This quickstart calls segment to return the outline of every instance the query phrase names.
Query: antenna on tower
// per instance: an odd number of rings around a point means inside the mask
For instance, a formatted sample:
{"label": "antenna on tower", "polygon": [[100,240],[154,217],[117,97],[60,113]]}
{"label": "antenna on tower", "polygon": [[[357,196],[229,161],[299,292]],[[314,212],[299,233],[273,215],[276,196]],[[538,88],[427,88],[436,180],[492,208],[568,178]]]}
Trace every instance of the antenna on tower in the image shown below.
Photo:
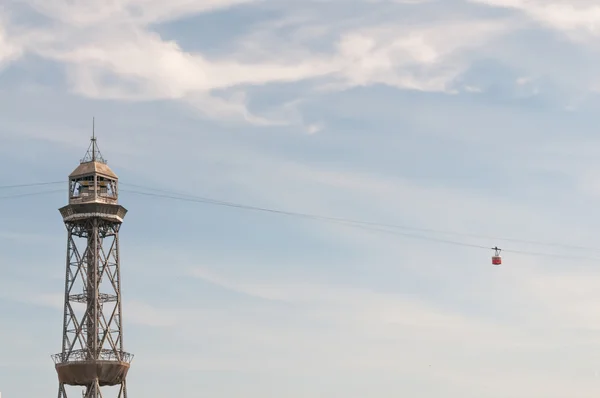
{"label": "antenna on tower", "polygon": [[97,139],[95,135],[95,117],[93,117],[92,122],[92,136],[90,145],[84,157],[80,162],[81,163],[94,162],[107,163],[105,159],[102,156],[97,144]]}
{"label": "antenna on tower", "polygon": [[93,148],[92,149],[92,161],[95,161],[96,153],[96,147],[95,128],[95,117],[93,117],[92,122],[92,140],[91,138]]}

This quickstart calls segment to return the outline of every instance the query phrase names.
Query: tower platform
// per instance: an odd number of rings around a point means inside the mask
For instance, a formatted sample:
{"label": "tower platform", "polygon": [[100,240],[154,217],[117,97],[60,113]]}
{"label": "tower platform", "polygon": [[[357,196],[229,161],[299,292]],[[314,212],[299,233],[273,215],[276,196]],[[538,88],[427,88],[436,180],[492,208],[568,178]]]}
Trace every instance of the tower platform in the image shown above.
{"label": "tower platform", "polygon": [[67,359],[64,354],[60,353],[53,356],[57,373],[60,382],[68,385],[81,386],[86,386],[97,380],[100,386],[112,386],[121,384],[126,378],[133,355],[129,353],[121,352],[116,356],[114,351],[103,349],[97,359],[86,360],[87,352],[82,350],[72,351]]}
{"label": "tower platform", "polygon": [[56,369],[58,376],[59,382],[67,385],[76,386],[87,386],[97,381],[99,386],[113,386],[122,384],[126,377],[131,364],[125,362],[105,361],[99,360],[92,360],[94,361],[70,362],[56,365]]}
{"label": "tower platform", "polygon": [[65,223],[66,222],[72,222],[89,220],[91,218],[97,217],[107,221],[122,223],[127,211],[123,206],[117,204],[101,203],[93,203],[69,204],[59,209]]}

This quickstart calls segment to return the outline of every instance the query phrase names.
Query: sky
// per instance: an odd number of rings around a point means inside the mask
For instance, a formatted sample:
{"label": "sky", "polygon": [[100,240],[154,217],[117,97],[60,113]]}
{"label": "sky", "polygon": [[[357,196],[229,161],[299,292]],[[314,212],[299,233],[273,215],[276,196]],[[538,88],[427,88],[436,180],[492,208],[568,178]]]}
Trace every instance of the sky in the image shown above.
{"label": "sky", "polygon": [[[600,196],[600,142],[596,115],[600,107],[600,6],[593,0],[169,0],[3,0],[0,4],[0,186],[61,181],[66,184],[0,190],[0,390],[3,397],[47,397],[57,393],[57,378],[50,355],[61,350],[66,231],[57,209],[67,203],[67,175],[77,166],[89,144],[93,116],[100,150],[123,184],[119,202],[129,210],[120,234],[125,348],[135,355],[128,380],[129,397],[206,396],[217,398],[431,397],[464,398],[596,397],[600,391],[600,286],[597,203]],[[269,208],[451,232],[455,234],[399,229],[400,235],[312,220],[135,194],[134,185]],[[491,266],[492,246],[504,248],[502,267]],[[52,193],[15,197],[5,196],[48,191]]]}

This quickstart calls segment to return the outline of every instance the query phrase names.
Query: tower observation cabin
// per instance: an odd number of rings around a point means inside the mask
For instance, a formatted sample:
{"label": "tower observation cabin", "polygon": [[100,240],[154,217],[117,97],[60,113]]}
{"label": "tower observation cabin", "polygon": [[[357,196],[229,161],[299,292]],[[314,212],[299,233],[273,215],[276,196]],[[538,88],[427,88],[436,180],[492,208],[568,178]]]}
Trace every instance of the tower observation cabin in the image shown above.
{"label": "tower observation cabin", "polygon": [[100,203],[117,204],[118,198],[118,177],[110,168],[102,157],[97,145],[96,139],[94,136],[91,140],[90,146],[80,164],[69,176],[69,204]]}

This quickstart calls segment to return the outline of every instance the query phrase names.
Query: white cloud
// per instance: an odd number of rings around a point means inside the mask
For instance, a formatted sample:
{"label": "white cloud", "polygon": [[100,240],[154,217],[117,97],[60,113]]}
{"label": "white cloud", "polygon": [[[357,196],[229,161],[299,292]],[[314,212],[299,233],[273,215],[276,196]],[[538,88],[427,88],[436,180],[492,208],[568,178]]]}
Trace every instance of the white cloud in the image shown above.
{"label": "white cloud", "polygon": [[225,119],[235,115],[255,124],[281,124],[282,122],[252,115],[246,107],[243,91],[232,97],[215,96],[213,91],[243,85],[256,85],[279,82],[291,82],[328,74],[335,70],[336,65],[327,59],[308,59],[300,63],[291,61],[240,63],[235,57],[209,60],[203,54],[186,52],[175,42],[162,40],[157,34],[135,25],[116,25],[109,21],[105,21],[107,25],[94,30],[66,29],[62,32],[47,31],[29,35],[28,50],[47,58],[66,64],[70,84],[75,92],[86,97],[142,101],[157,99],[175,99],[185,101],[208,117]]}
{"label": "white cloud", "polygon": [[402,28],[395,25],[374,27],[351,32],[344,34],[339,44],[339,53],[345,67],[342,74],[350,86],[381,83],[397,87],[428,91],[449,91],[451,83],[470,66],[468,52],[478,48],[511,28],[510,20],[493,21],[477,21],[461,20],[448,23],[436,23],[429,25],[410,25]]}
{"label": "white cloud", "polygon": [[309,124],[311,125],[307,126],[307,133],[311,135],[314,134],[315,134],[323,130],[324,127],[322,125],[318,124]]}
{"label": "white cloud", "polygon": [[253,2],[261,0],[204,0],[200,1],[176,0],[165,2],[158,0],[121,0],[108,2],[100,1],[90,1],[80,0],[76,1],[54,0],[27,0],[26,3],[40,13],[77,27],[98,27],[103,25],[128,24],[145,25],[167,21],[182,17]]}
{"label": "white cloud", "polygon": [[530,77],[519,77],[516,81],[517,84],[521,86],[530,83],[533,79]]}
{"label": "white cloud", "polygon": [[[401,4],[407,2],[380,2],[390,13],[366,12],[362,19],[346,13],[333,21],[316,11],[328,2],[315,2],[315,10],[283,11],[281,19],[254,25],[252,31],[227,43],[228,51],[217,55],[184,49],[178,42],[165,40],[153,30],[155,25],[176,20],[181,17],[244,4],[268,5],[282,12],[271,2],[244,0],[184,1],[180,0],[164,4],[155,0],[125,0],[109,3],[98,1],[77,2],[28,0],[28,4],[41,13],[63,24],[44,25],[25,31],[13,21],[13,29],[22,33],[18,38],[5,39],[0,29],[0,65],[16,58],[25,50],[65,65],[72,91],[85,97],[137,101],[165,99],[182,101],[205,117],[229,121],[237,120],[260,125],[301,125],[310,134],[317,125],[303,120],[299,110],[291,112],[289,106],[274,106],[266,113],[250,112],[252,87],[276,83],[306,82],[313,87],[329,90],[342,90],[353,87],[381,84],[403,89],[455,93],[459,90],[458,80],[478,59],[491,57],[512,67],[537,76],[547,75],[564,85],[576,85],[579,91],[597,86],[591,72],[574,74],[534,62],[508,50],[512,46],[495,47],[497,41],[525,26],[519,18],[473,17],[462,11],[443,18],[429,11],[426,22],[406,16],[401,10],[430,10],[430,4]],[[597,34],[598,8],[591,2],[551,2],[510,0],[469,0],[478,3],[518,9],[535,19],[567,32],[575,38]],[[316,50],[316,46],[329,45],[330,51]],[[290,102],[294,103],[305,94],[299,92]],[[467,91],[479,86],[466,83]]]}
{"label": "white cloud", "polygon": [[42,48],[36,49],[39,53],[55,58],[72,66],[77,73],[74,83],[80,93],[98,97],[109,96],[116,91],[103,92],[100,83],[103,73],[110,73],[137,87],[129,95],[135,99],[156,99],[161,98],[178,99],[195,92],[204,92],[245,84],[259,84],[269,82],[295,81],[327,72],[330,66],[315,64],[313,59],[302,64],[240,64],[232,60],[221,60],[209,61],[200,54],[185,53],[175,42],[164,42],[157,34],[134,30],[122,33],[129,38],[125,40],[118,34],[111,38],[106,37],[90,45],[84,45],[71,51],[46,51]]}
{"label": "white cloud", "polygon": [[[267,118],[250,113],[246,101],[241,99],[248,86],[302,81],[325,77],[328,82],[320,86],[337,90],[357,86],[384,84],[404,89],[451,92],[453,81],[468,68],[473,56],[472,52],[510,29],[510,22],[506,20],[471,20],[467,18],[455,19],[450,22],[433,22],[419,25],[390,23],[368,19],[359,24],[354,19],[337,21],[331,26],[326,25],[318,14],[305,14],[260,26],[235,45],[228,55],[214,56],[188,51],[175,42],[165,40],[152,30],[149,24],[174,20],[182,16],[251,2],[241,0],[198,2],[176,1],[169,5],[156,1],[84,2],[68,3],[58,0],[46,2],[30,0],[30,4],[40,12],[65,24],[36,30],[23,36],[28,51],[65,64],[72,89],[78,94],[93,98],[133,100],[173,99],[187,102],[206,116],[221,119],[230,118],[234,115],[243,120],[257,124],[301,123],[297,117],[287,119],[284,107]],[[315,52],[308,43],[327,34],[335,52],[329,54]],[[238,95],[229,98],[215,91],[236,87]],[[295,31],[291,40],[276,37],[282,29]],[[315,129],[309,125],[305,127],[309,132]]]}
{"label": "white cloud", "polygon": [[3,26],[2,16],[0,13],[0,70],[8,64],[13,61],[19,58],[23,53],[21,46],[13,38],[9,36],[6,30]]}
{"label": "white cloud", "polygon": [[487,4],[492,6],[518,9],[535,20],[552,28],[558,29],[567,32],[573,38],[581,39],[585,38],[589,39],[600,35],[600,7],[595,0],[554,0],[550,1],[542,0],[469,0],[473,2]]}

